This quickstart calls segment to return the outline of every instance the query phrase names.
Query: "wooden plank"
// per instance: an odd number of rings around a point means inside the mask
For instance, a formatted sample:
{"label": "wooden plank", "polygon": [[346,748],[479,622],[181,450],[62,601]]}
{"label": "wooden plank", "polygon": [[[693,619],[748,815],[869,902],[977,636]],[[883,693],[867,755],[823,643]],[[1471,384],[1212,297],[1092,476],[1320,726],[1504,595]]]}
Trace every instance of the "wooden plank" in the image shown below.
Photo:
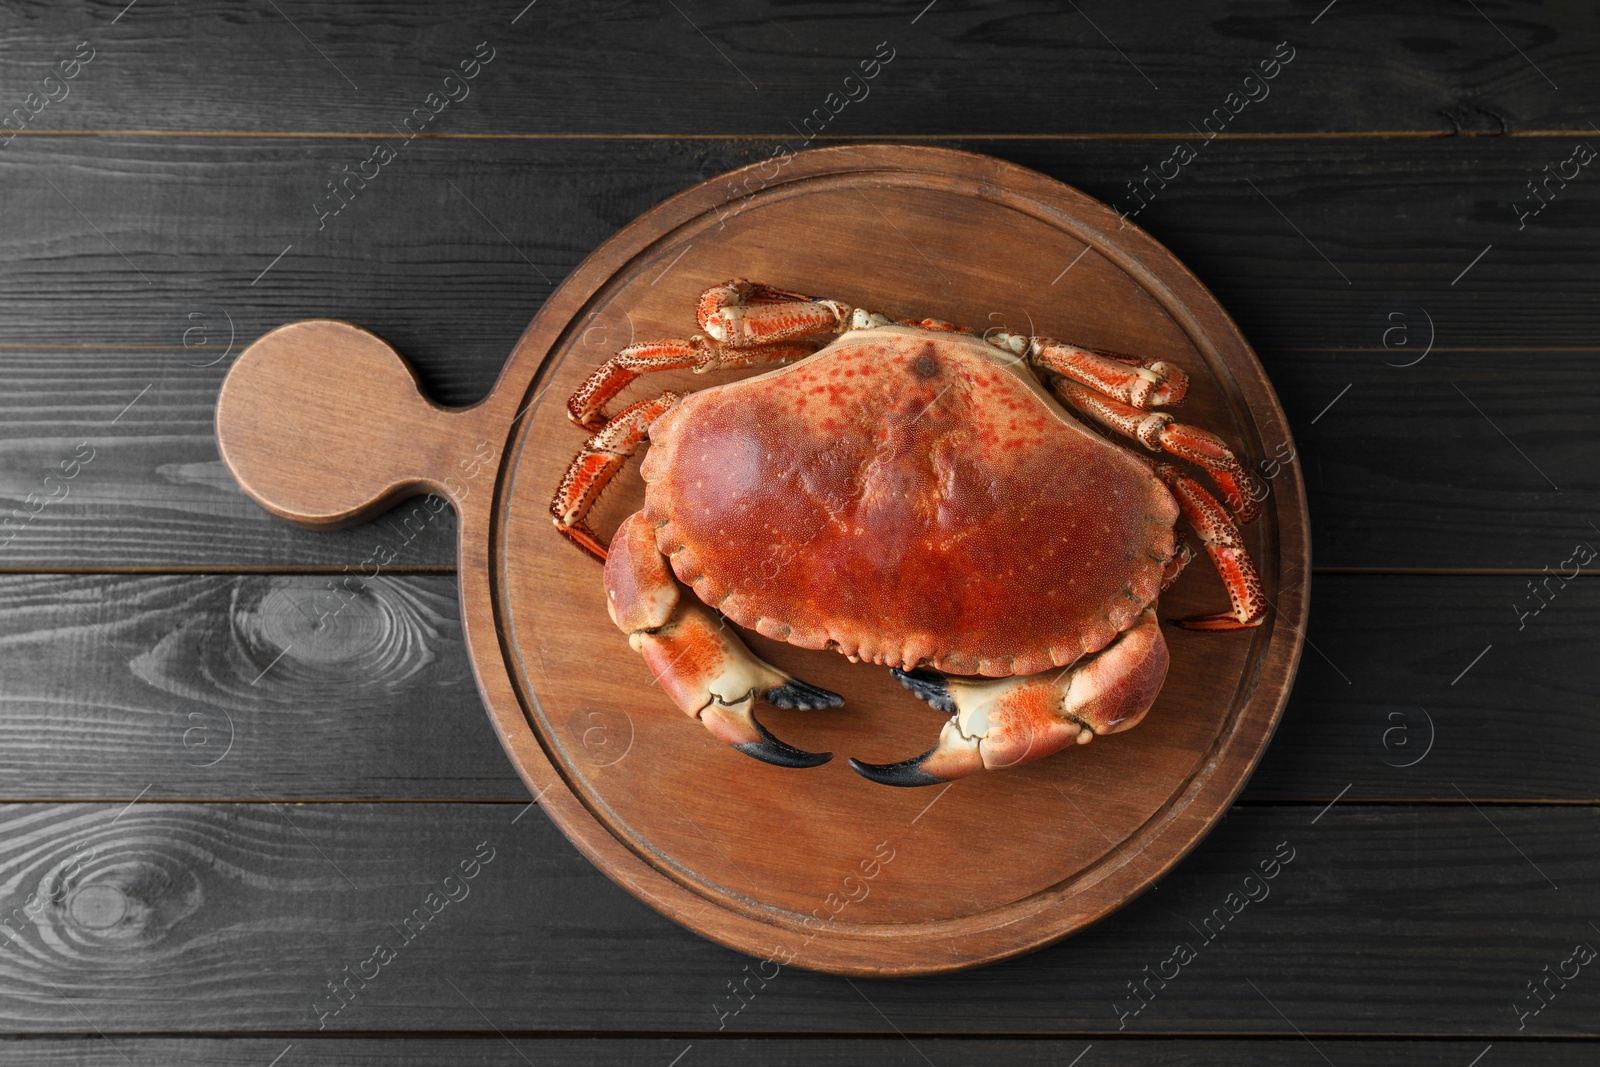
{"label": "wooden plank", "polygon": [[[1292,806],[1239,809],[1157,889],[1067,944],[965,976],[860,983],[750,960],[686,933],[602,878],[535,812],[510,804],[168,805],[24,804],[0,810],[6,913],[43,891],[0,958],[0,1025],[6,1032],[108,1032],[331,1031],[429,1031],[723,1033],[1157,1034],[1359,1035],[1594,1036],[1600,992],[1584,969],[1534,1015],[1525,983],[1561,966],[1578,942],[1596,942],[1593,856],[1600,843],[1600,808]],[[917,849],[919,824],[883,828],[896,850]],[[1141,1003],[1128,988],[1148,968],[1168,975]],[[962,820],[960,794],[953,793],[926,818]],[[1193,953],[1186,963],[1162,965],[1181,943]],[[327,987],[361,970],[340,1000]],[[894,893],[892,866],[879,881]]]}
{"label": "wooden plank", "polygon": [[[996,1039],[893,1035],[847,1039],[807,1037],[729,1038],[697,1033],[692,1040],[676,1037],[564,1038],[486,1033],[480,1036],[333,1039],[300,1035],[269,1038],[156,1038],[144,1037],[38,1038],[0,1043],[0,1065],[36,1067],[162,1067],[175,1063],[202,1063],[216,1067],[265,1067],[280,1053],[282,1067],[333,1062],[353,1067],[424,1067],[444,1063],[465,1067],[526,1067],[527,1063],[583,1067],[737,1067],[778,1062],[809,1067],[858,1067],[861,1063],[895,1067],[995,1062],[1066,1067],[1091,1048],[1083,1067],[1204,1067],[1221,1063],[1246,1067],[1326,1067],[1322,1054],[1341,1067],[1387,1067],[1398,1062],[1421,1067],[1462,1067],[1487,1048],[1482,1040],[1399,1041],[1318,1036],[1314,1043],[1301,1038],[1226,1039],[1172,1038]],[[1527,1067],[1573,1067],[1594,1062],[1595,1046],[1588,1041],[1501,1041],[1493,1046]]]}
{"label": "wooden plank", "polygon": [[178,354],[137,350],[122,352],[52,350],[40,353],[0,352],[0,379],[7,383],[0,442],[5,458],[0,484],[10,525],[0,532],[0,565],[7,567],[193,564],[280,565],[294,561],[360,568],[382,547],[393,553],[396,566],[455,564],[455,515],[439,501],[409,500],[381,520],[353,530],[314,533],[289,526],[246,499],[219,459],[215,437],[215,405],[225,366],[184,367]]}
{"label": "wooden plank", "polygon": [[[1579,541],[1600,538],[1590,523],[1600,509],[1600,487],[1591,476],[1592,430],[1600,413],[1600,364],[1582,352],[1457,350],[1433,352],[1415,366],[1401,368],[1398,353],[1264,351],[1262,355],[1294,428],[1310,499],[1316,562],[1322,567],[1556,568]],[[10,386],[0,398],[0,502],[14,519],[0,537],[0,569],[155,566],[359,566],[386,544],[400,567],[455,565],[455,518],[441,503],[412,500],[378,522],[333,534],[292,528],[244,498],[218,458],[213,426],[216,395],[225,366],[184,367],[181,352],[0,350],[0,378]],[[437,370],[451,362],[437,353],[420,359]],[[574,428],[570,445],[575,454],[584,436]],[[63,480],[61,464],[76,472]]]}
{"label": "wooden plank", "polygon": [[[17,141],[5,150],[12,221],[0,239],[7,266],[0,289],[8,310],[0,345],[166,345],[173,378],[223,355],[229,333],[243,343],[290,319],[347,318],[375,330],[414,360],[441,402],[462,403],[479,398],[550,287],[616,229],[672,193],[733,167],[770,158],[776,141],[571,141],[567,142],[393,140],[394,158],[366,185],[337,200],[325,185],[379,151],[380,141],[342,138],[273,140],[102,137]],[[1178,150],[1172,137],[1098,143],[947,141],[1039,169],[1131,213],[1210,285],[1258,349],[1347,348],[1397,364],[1416,357],[1429,315],[1437,348],[1593,346],[1598,323],[1594,302],[1575,298],[1600,284],[1600,269],[1589,252],[1600,235],[1600,217],[1586,208],[1590,167],[1569,164],[1574,138],[1300,139],[1190,144],[1197,157],[1163,188],[1152,179],[1144,209],[1129,185]],[[1072,300],[1072,275],[1046,271],[1017,283],[1037,289],[1036,319]],[[1577,175],[1536,215],[1526,184],[1549,165]],[[1409,315],[1411,347],[1402,354],[1382,347],[1398,320]]]}
{"label": "wooden plank", "polygon": [[[456,592],[450,577],[381,576],[354,596],[338,597],[326,576],[7,576],[0,579],[0,652],[8,666],[0,683],[0,774],[6,798],[126,800],[149,788],[149,798],[258,799],[258,793],[309,799],[427,799],[519,801],[527,795],[488,727],[462,645]],[[1599,620],[1593,577],[1551,587],[1551,603],[1519,630],[1513,603],[1532,604],[1524,576],[1437,577],[1318,575],[1300,677],[1278,731],[1243,796],[1250,801],[1326,802],[1349,786],[1352,799],[1594,801],[1600,732],[1585,702],[1600,686],[1600,665],[1583,651]],[[620,639],[599,652],[625,664],[632,654]],[[1070,778],[1070,754],[1058,757]]]}
{"label": "wooden plank", "polygon": [[[485,391],[544,283],[528,288],[538,270],[463,201],[441,211],[461,149],[419,142],[393,197],[414,204],[401,227],[372,205],[381,188],[349,206],[351,230],[324,239],[267,245],[247,264],[231,236],[243,200],[289,231],[293,214],[310,233],[311,202],[287,193],[327,145],[300,141],[263,159],[264,150],[106,142],[76,154],[36,153],[22,166],[38,178],[11,238],[22,268],[0,283],[13,311],[4,343],[68,348],[6,351],[9,448],[17,452],[16,501],[78,442],[59,433],[100,431],[112,446],[94,477],[117,476],[100,499],[117,503],[114,517],[84,491],[8,543],[4,566],[359,562],[371,549],[363,534],[311,537],[274,524],[235,496],[213,460],[208,436],[215,385],[234,343],[284,319],[327,314],[362,321],[393,339],[417,364],[430,391],[444,402],[467,402]],[[1593,339],[1592,302],[1571,297],[1595,283],[1583,213],[1573,211],[1577,242],[1560,247],[1572,229],[1514,231],[1509,202],[1498,226],[1524,242],[1476,264],[1459,290],[1442,279],[1476,259],[1476,243],[1436,229],[1449,216],[1473,215],[1496,167],[1502,190],[1536,161],[1543,142],[1478,143],[1402,153],[1392,148],[1315,148],[1351,182],[1298,177],[1306,145],[1231,145],[1149,210],[1193,229],[1157,227],[1215,286],[1257,342],[1302,434],[1317,499],[1315,537],[1324,566],[1527,567],[1518,532],[1532,521],[1561,541],[1582,532],[1594,502],[1582,480],[1594,389],[1573,386],[1590,361],[1556,352],[1465,352],[1456,341],[1537,348]],[[493,203],[530,216],[503,224],[520,239],[548,224],[559,239],[547,274],[556,276],[618,223],[693,176],[658,145],[612,144],[616,159],[592,145],[565,146],[554,161],[525,146],[495,145]],[[1357,287],[1329,286],[1334,269],[1269,209],[1275,204],[1294,217],[1323,216],[1379,241],[1387,261]],[[120,255],[43,178],[70,163],[82,204],[106,225]],[[441,517],[415,541],[415,561],[444,564],[452,559],[450,519]],[[1406,271],[1438,270],[1436,291],[1396,294],[1393,257],[1404,254]],[[1023,149],[1023,160],[1078,179],[1059,146]],[[1143,146],[1108,149],[1099,181],[1130,166]],[[110,340],[169,344],[165,351],[74,350]],[[1271,203],[1238,183],[1252,173],[1275,192]],[[91,282],[64,288],[48,280],[63,269]],[[466,263],[442,279],[432,265],[439,256]],[[1435,410],[1443,421],[1413,435],[1419,414]],[[584,188],[589,205],[561,204],[551,202]],[[1446,182],[1450,211],[1428,204]],[[1416,253],[1446,239],[1458,247]],[[1427,234],[1406,220],[1429,218]],[[195,188],[190,172],[212,177]]]}
{"label": "wooden plank", "polygon": [[[1558,568],[1579,541],[1600,539],[1590,519],[1600,501],[1590,475],[1588,434],[1600,413],[1600,381],[1592,355],[1560,351],[1454,351],[1432,352],[1413,367],[1394,366],[1415,357],[1388,353],[1266,353],[1264,357],[1294,430],[1312,516],[1314,556],[1317,566],[1351,568]],[[1564,398],[1534,396],[1567,376],[1580,382]]]}
{"label": "wooden plank", "polygon": [[[447,20],[421,1],[385,5],[381,18],[296,1],[247,11],[183,13],[147,4],[127,13],[40,4],[9,7],[0,27],[0,91],[8,109],[47,89],[59,102],[33,101],[32,129],[289,130],[389,130],[432,92],[454,94],[429,127],[451,132],[768,134],[984,131],[1085,133],[1186,130],[1220,106],[1239,111],[1228,126],[1246,131],[1399,130],[1488,133],[1583,125],[1598,83],[1584,46],[1594,35],[1594,13],[1573,4],[1479,11],[1437,0],[1397,10],[1307,3],[1289,11],[1267,0],[1175,7],[1156,19],[1115,4],[1056,10],[1009,3],[972,8],[907,0],[846,14],[825,3],[786,5],[767,0],[733,10],[709,5],[610,4],[603,10],[465,4]],[[94,56],[66,85],[42,82],[86,38]],[[443,81],[476,52],[493,58],[466,83]],[[1267,82],[1244,80],[1276,54],[1293,58]],[[187,62],[174,61],[173,41],[206,42]],[[862,67],[874,55],[893,57],[882,67]]]}
{"label": "wooden plank", "polygon": [[19,776],[7,776],[12,797],[131,797],[149,788],[148,796],[259,799],[259,794],[337,798],[492,798],[514,800],[527,794],[494,737],[480,703],[464,645],[454,580],[448,577],[379,578],[340,595],[334,576],[33,577],[0,579],[7,610],[0,614],[8,665],[0,690],[0,727]]}
{"label": "wooden plank", "polygon": [[1600,607],[1595,579],[1550,583],[1550,602],[1536,615],[1517,616],[1539,602],[1527,590],[1528,576],[1439,577],[1318,575],[1315,579],[1307,646],[1284,719],[1245,795],[1248,799],[1333,797],[1349,787],[1349,797],[1460,801],[1464,796],[1527,800],[1600,800],[1594,768],[1600,732],[1587,708],[1600,680],[1582,645]]}
{"label": "wooden plank", "polygon": [[[878,1032],[870,1043],[799,1043],[822,1063],[925,1058],[889,1028],[909,1031],[937,1062],[996,1055],[992,1046],[925,1036],[955,1029],[1094,1034],[1096,1062],[1324,1062],[1290,1027],[1310,1032],[1335,1062],[1476,1062],[1480,1042],[1369,1042],[1324,1032],[1479,1032],[1522,1063],[1587,1060],[1592,1046],[1522,1039],[1506,991],[1563,958],[1548,934],[1592,913],[1593,811],[1349,808],[1358,797],[1541,796],[1594,799],[1585,717],[1584,582],[1514,631],[1525,579],[1430,579],[1318,576],[1342,606],[1331,633],[1319,613],[1297,702],[1253,786],[1252,798],[1348,795],[1335,808],[1246,806],[1218,858],[1215,839],[1136,910],[1176,891],[1179,904],[1090,932],[1099,940],[947,983],[867,987],[885,1016],[839,983],[790,971],[731,1023],[784,1032],[835,1025]],[[37,370],[41,345],[90,343],[71,373],[47,369],[4,414],[32,428],[1,442],[0,494],[9,508],[77,448],[85,395],[114,447],[73,488],[0,553],[0,566],[356,562],[374,530],[311,539],[250,514],[215,481],[205,377],[225,314],[238,314],[245,339],[316,304],[352,308],[419,359],[440,396],[458,402],[479,396],[545,288],[522,253],[556,279],[630,215],[700,175],[771,152],[775,142],[674,141],[639,152],[609,141],[578,161],[545,143],[517,155],[439,148],[417,175],[449,175],[518,245],[446,233],[464,202],[411,191],[378,209],[380,185],[309,242],[293,183],[333,177],[372,142],[284,143],[286,167],[246,141],[200,153],[27,135],[7,147],[13,205],[55,181],[96,223],[59,199],[9,214],[1,341]],[[1592,421],[1592,222],[1581,178],[1520,232],[1512,210],[1523,182],[1570,150],[1564,137],[1385,148],[1219,141],[1139,217],[1201,272],[1258,342],[1295,418],[1319,516],[1319,563],[1338,566],[1558,566],[1592,512],[1579,436]],[[594,63],[595,15],[533,8],[442,133],[761,132],[783,139],[884,24],[910,41],[830,134],[1176,131],[1291,19],[1310,36],[1272,94],[1233,125],[1236,132],[1391,129],[1493,133],[1586,124],[1592,13],[1431,5],[1406,11],[1241,4],[1162,18],[1087,8],[1097,22],[989,9],[956,12],[914,0],[880,16],[788,7],[692,24],[640,4],[606,10],[607,64]],[[463,673],[445,578],[396,581],[271,663],[261,641],[287,631],[269,587],[246,619],[221,602],[288,578],[63,579],[51,610],[30,578],[0,693],[19,746],[16,796],[133,796],[139,771],[175,768],[148,796],[245,796],[246,768],[269,796],[515,796]],[[38,976],[110,1003],[108,1030],[314,1027],[284,989],[391,906],[402,916],[456,843],[521,806],[285,807],[311,834],[263,830],[255,807],[25,806],[3,834],[25,891],[80,830],[108,844],[87,878],[60,901],[59,943],[28,929],[29,961],[0,966],[5,985],[25,974],[15,1032],[95,1030],[96,1000],[67,1005]],[[372,18],[333,10],[184,15],[118,4],[91,12],[35,4],[0,12],[0,84],[15,103],[89,24],[102,53],[34,129],[173,123],[172,128],[383,129],[390,102],[425,93],[448,46],[477,38],[471,12],[447,32],[409,3]],[[701,989],[742,977],[738,959],[680,933],[598,878],[541,822],[540,857],[520,860],[480,931],[469,899],[451,910],[474,950],[440,949],[441,961],[533,1057],[667,1062],[682,1050],[674,1037],[611,1045],[549,1036],[574,1025],[683,1031],[695,1058],[797,1058],[794,1048],[714,1039]],[[1219,1026],[1283,1038],[1127,1041],[1085,1007],[1170,947],[1139,934],[1214,905],[1297,815],[1336,846],[1293,864],[1198,960],[1202,992],[1177,979],[1129,1027],[1174,1035]],[[523,1062],[464,1001],[413,973],[348,1010],[377,1006],[383,1024],[476,1030],[437,1058]],[[1110,198],[1172,149],[1167,138],[1054,146],[974,141]],[[88,1039],[0,1043],[0,1061],[120,1062],[125,1053]],[[244,1042],[120,1038],[142,1062],[243,1059]],[[1439,350],[1416,369],[1382,341],[1399,311],[1412,331],[1424,306],[1442,329]],[[1594,994],[1579,978],[1528,1026],[1592,1030]],[[396,538],[414,563],[450,561],[449,515]],[[403,1047],[359,1038],[301,1048],[329,1059],[392,1063]],[[222,708],[243,708],[242,748],[207,768]],[[998,1054],[1066,1062],[1089,1041],[1027,1039]],[[224,62],[173,61],[172,42],[200,35]],[[1325,263],[1289,229],[1298,225],[1352,282],[1320,292]],[[380,889],[365,899],[325,868],[316,849]],[[1249,176],[1291,222],[1245,209]],[[305,46],[308,37],[364,84],[357,94]],[[127,358],[138,344],[166,346],[157,376]],[[1482,413],[1439,418],[1454,382]],[[711,43],[765,83],[756,93],[704,46]],[[103,207],[128,263],[93,233]],[[185,350],[195,312],[207,316],[206,345]],[[309,254],[304,275],[278,290],[278,270]],[[1529,854],[1563,886],[1557,894],[1522,865]],[[1425,725],[1440,745],[1408,767]],[[148,643],[125,661],[106,636]]]}

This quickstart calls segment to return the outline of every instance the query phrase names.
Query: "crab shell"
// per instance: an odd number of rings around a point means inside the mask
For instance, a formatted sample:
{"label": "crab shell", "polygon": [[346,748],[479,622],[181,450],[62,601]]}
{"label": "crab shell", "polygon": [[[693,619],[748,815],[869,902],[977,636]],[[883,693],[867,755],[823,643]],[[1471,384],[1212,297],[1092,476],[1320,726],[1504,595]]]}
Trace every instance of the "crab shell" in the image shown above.
{"label": "crab shell", "polygon": [[744,380],[692,393],[651,425],[644,514],[679,580],[734,623],[800,647],[837,650],[856,661],[990,677],[1032,674],[1070,664],[1103,648],[1138,620],[1160,591],[1164,569],[1175,553],[1176,500],[1145,462],[1098,436],[1063,411],[1022,362],[970,335],[887,326],[846,333],[804,361]]}

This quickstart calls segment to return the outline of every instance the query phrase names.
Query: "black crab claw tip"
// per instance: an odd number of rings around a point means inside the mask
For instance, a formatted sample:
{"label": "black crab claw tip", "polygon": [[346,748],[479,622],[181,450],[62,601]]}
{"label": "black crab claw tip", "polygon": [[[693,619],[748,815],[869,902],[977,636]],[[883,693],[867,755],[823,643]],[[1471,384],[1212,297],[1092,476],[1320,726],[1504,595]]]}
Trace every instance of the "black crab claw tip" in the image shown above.
{"label": "black crab claw tip", "polygon": [[958,709],[950,696],[943,676],[930,671],[918,670],[909,672],[893,667],[891,673],[901,683],[903,687],[927,703],[936,710],[948,714],[953,714]]}
{"label": "black crab claw tip", "polygon": [[784,684],[767,690],[763,696],[766,701],[780,708],[812,710],[837,707],[843,704],[844,698],[840,695],[797,679],[791,679]]}
{"label": "black crab claw tip", "polygon": [[899,787],[917,787],[943,783],[947,781],[923,770],[921,764],[936,752],[936,748],[917,757],[893,764],[871,764],[852,758],[848,759],[850,767],[863,777],[878,784]]}
{"label": "black crab claw tip", "polygon": [[795,748],[777,738],[761,723],[752,716],[752,720],[764,740],[733,746],[743,753],[768,764],[788,768],[808,768],[823,765],[832,759],[833,753],[815,753]]}

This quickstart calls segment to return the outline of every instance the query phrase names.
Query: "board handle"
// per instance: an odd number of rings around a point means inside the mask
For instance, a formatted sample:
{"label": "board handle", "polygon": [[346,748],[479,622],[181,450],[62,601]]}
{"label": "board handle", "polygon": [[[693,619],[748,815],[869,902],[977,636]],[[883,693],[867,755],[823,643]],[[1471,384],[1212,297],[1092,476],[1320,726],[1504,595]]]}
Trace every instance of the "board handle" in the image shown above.
{"label": "board handle", "polygon": [[393,348],[372,333],[340,320],[306,320],[279,327],[262,336],[240,354],[223,383],[217,406],[216,429],[222,459],[246,494],[270,513],[311,529],[338,529],[374,517],[404,497],[430,492],[447,497],[459,510],[466,495],[463,476],[496,455],[487,402],[467,408],[443,408],[424,397],[413,369]]}

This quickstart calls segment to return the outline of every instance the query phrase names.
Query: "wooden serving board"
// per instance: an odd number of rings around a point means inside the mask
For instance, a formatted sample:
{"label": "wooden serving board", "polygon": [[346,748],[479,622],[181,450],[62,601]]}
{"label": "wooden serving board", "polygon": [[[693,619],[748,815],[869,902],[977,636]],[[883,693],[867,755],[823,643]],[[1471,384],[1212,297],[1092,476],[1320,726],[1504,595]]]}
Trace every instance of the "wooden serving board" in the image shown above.
{"label": "wooden serving board", "polygon": [[[593,368],[629,341],[690,335],[696,296],[707,286],[738,275],[887,312],[1039,334],[1178,362],[1194,379],[1183,418],[1224,435],[1254,463],[1293,454],[1288,424],[1260,365],[1224,310],[1170,252],[1105,206],[1054,180],[993,158],[920,146],[845,146],[774,158],[689,188],[608,239],[547,301],[518,343],[492,395],[471,409],[445,410],[420,397],[412,372],[381,340],[349,324],[312,320],[271,331],[238,357],[218,400],[221,454],[246,491],[277,516],[329,529],[368,519],[406,494],[437,492],[459,511],[462,612],[479,686],[505,749],[550,818],[605,873],[664,914],[714,940],[776,963],[852,975],[903,975],[959,970],[1039,948],[1100,919],[1158,880],[1214,825],[1239,790],[1273,731],[1299,660],[1309,581],[1307,518],[1298,465],[1275,466],[1264,514],[1246,533],[1276,612],[1256,631],[1216,635],[1167,628],[1173,667],[1158,702],[1140,727],[1032,764],[924,789],[886,789],[855,776],[842,756],[887,763],[927,750],[943,722],[881,669],[744,634],[759,656],[846,697],[844,708],[819,712],[760,710],[775,733],[801,748],[840,754],[830,765],[802,771],[773,768],[731,751],[674,708],[606,615],[598,564],[556,536],[548,515],[551,492],[586,435],[567,421],[563,401]],[[1202,557],[1161,601],[1163,618],[1217,609],[1227,602],[1220,582]],[[643,500],[643,485],[632,467],[615,482],[594,519],[604,537]],[[628,396],[702,387],[735,376],[670,373],[634,385]]]}

